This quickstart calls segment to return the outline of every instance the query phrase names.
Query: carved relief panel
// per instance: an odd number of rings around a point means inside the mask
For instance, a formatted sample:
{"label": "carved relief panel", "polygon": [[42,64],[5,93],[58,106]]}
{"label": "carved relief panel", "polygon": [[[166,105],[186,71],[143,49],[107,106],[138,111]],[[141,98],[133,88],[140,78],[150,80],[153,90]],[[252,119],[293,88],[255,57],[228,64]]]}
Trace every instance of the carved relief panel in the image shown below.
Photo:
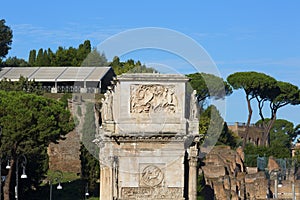
{"label": "carved relief panel", "polygon": [[161,185],[162,182],[164,178],[164,174],[162,170],[157,166],[153,165],[149,165],[145,167],[142,167],[140,175],[140,185],[143,186],[147,186],[152,187],[156,186]]}
{"label": "carved relief panel", "polygon": [[175,92],[175,86],[173,85],[158,85],[153,84],[149,85],[131,85],[130,88],[130,113],[148,113],[152,112],[153,113],[157,112],[176,113],[178,108],[178,103],[177,98]]}
{"label": "carved relief panel", "polygon": [[165,187],[123,187],[121,190],[122,199],[131,200],[157,200],[157,199],[162,200],[179,199],[177,200],[183,199],[183,188],[175,187],[163,188]]}

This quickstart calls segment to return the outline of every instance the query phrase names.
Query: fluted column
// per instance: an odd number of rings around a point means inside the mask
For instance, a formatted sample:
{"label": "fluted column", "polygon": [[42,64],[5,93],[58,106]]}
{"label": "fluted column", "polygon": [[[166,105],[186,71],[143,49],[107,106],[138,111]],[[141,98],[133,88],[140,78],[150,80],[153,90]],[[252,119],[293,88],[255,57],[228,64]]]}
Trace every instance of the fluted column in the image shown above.
{"label": "fluted column", "polygon": [[113,199],[112,180],[112,171],[111,167],[104,166],[106,167],[102,167],[100,173],[101,174],[100,177],[100,199],[104,199],[111,200]]}
{"label": "fluted column", "polygon": [[189,196],[189,200],[197,200],[197,172],[198,154],[198,150],[196,145],[191,147],[190,146],[189,153],[189,158],[188,156],[189,162]]}

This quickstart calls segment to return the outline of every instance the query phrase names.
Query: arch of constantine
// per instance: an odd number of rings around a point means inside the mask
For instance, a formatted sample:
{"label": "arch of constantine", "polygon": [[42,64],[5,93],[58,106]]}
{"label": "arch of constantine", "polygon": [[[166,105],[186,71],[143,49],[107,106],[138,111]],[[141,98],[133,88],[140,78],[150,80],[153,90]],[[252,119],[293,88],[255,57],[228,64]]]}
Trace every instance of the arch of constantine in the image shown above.
{"label": "arch of constantine", "polygon": [[100,188],[100,199],[139,200],[137,199],[149,200],[156,199],[167,200],[174,199],[183,200],[187,199],[192,200],[196,200],[197,192],[197,163],[199,151],[199,141],[202,137],[198,132],[198,108],[195,97],[195,93],[188,91],[187,86],[188,79],[184,76],[180,75],[145,74],[125,74],[113,80],[113,86],[108,89],[102,102],[101,116],[102,122],[96,142],[100,149],[99,156],[101,169]]}

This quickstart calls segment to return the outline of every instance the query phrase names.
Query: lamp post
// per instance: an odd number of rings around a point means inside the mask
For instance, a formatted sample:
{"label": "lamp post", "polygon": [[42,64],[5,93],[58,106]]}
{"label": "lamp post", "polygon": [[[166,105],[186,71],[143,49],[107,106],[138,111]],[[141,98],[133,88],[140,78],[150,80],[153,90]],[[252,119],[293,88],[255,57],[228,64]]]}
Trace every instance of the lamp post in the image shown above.
{"label": "lamp post", "polygon": [[27,161],[26,157],[22,154],[23,155],[18,156],[16,162],[16,181],[15,192],[15,196],[16,200],[18,200],[18,188],[19,172],[19,159],[22,159],[21,165],[22,167],[22,172],[21,179],[26,179],[27,177],[26,173],[25,172]]}
{"label": "lamp post", "polygon": [[278,187],[282,187],[282,179],[281,175],[280,170],[276,169],[273,169],[272,171],[268,173],[268,182],[267,199],[269,200],[270,198],[270,186],[271,176],[274,172],[275,177],[274,184],[274,198],[277,199],[278,197]]}
{"label": "lamp post", "polygon": [[89,194],[88,189],[88,184],[87,182],[85,189],[85,200],[88,199]]}
{"label": "lamp post", "polygon": [[52,186],[54,181],[57,181],[59,183],[57,187],[58,190],[61,190],[62,188],[61,183],[62,177],[63,179],[63,174],[60,170],[56,170],[49,178],[51,179],[49,179],[50,189],[50,195],[49,199],[52,200]]}

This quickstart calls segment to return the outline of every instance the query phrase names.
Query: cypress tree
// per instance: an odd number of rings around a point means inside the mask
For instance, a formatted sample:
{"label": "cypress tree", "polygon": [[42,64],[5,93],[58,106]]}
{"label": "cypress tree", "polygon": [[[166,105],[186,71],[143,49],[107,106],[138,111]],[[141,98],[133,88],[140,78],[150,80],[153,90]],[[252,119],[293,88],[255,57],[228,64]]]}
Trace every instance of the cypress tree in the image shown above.
{"label": "cypress tree", "polygon": [[48,49],[48,55],[50,62],[49,66],[55,66],[55,58],[56,60],[55,55],[49,47]]}
{"label": "cypress tree", "polygon": [[44,49],[40,48],[37,55],[36,60],[36,66],[42,66],[44,54],[43,55],[43,50]]}
{"label": "cypress tree", "polygon": [[34,49],[35,50],[31,50],[29,54],[29,57],[28,62],[30,66],[35,66],[36,62],[35,64],[36,60],[36,50]]}
{"label": "cypress tree", "polygon": [[44,49],[43,56],[41,66],[50,66],[51,61],[50,60],[49,56],[46,49],[45,51]]}

